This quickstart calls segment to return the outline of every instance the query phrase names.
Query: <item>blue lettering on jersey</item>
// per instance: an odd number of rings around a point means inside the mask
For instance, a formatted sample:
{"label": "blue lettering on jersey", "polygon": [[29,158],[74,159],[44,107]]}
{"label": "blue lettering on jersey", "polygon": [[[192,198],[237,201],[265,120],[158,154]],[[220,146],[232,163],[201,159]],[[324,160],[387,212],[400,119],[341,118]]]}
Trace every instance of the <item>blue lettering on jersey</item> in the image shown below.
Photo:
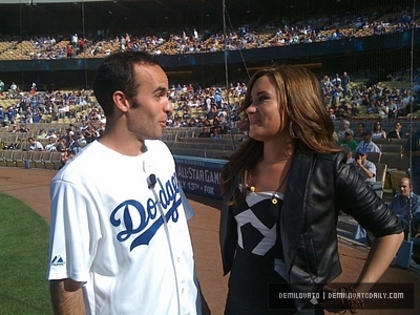
{"label": "blue lettering on jersey", "polygon": [[[151,197],[147,201],[146,208],[139,202],[135,200],[127,200],[118,205],[111,213],[110,220],[111,224],[116,227],[123,226],[126,228],[117,234],[118,241],[123,242],[129,239],[133,235],[140,234],[131,242],[130,252],[136,247],[142,245],[148,245],[150,241],[164,222],[162,215],[157,219],[148,227],[150,221],[155,219],[158,214],[158,207],[161,207],[165,217],[167,222],[172,219],[173,222],[177,222],[179,217],[178,208],[182,203],[179,187],[174,174],[164,185],[158,177],[157,181],[160,188],[158,194],[154,194],[159,199],[154,201]],[[134,226],[134,221],[139,221],[138,226]],[[133,220],[135,214],[139,215]]]}

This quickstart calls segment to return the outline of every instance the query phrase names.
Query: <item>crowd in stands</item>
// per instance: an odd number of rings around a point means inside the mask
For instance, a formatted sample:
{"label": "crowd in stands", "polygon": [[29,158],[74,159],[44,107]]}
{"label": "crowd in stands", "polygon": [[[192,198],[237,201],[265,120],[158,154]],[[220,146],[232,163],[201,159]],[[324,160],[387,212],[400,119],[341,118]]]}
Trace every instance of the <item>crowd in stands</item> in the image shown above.
{"label": "crowd in stands", "polygon": [[[106,119],[91,90],[65,91],[38,91],[34,83],[28,91],[20,91],[18,85],[13,82],[9,91],[0,96],[0,131],[19,134],[30,134],[28,150],[63,151],[63,159],[70,155],[74,155],[89,143],[100,137],[106,125]],[[380,148],[374,144],[377,139],[395,139],[406,140],[409,130],[403,130],[398,118],[406,118],[409,109],[418,107],[420,103],[420,91],[418,81],[412,88],[398,89],[378,84],[367,87],[360,83],[352,82],[350,75],[345,72],[341,75],[325,76],[320,80],[325,98],[325,105],[331,113],[331,119],[339,121],[341,126],[337,134],[338,145],[349,147],[354,153],[361,148],[374,152],[380,152]],[[227,89],[223,87],[203,87],[193,84],[181,84],[169,86],[168,96],[174,107],[173,113],[168,116],[167,127],[171,129],[194,128],[202,131],[194,136],[209,138],[221,138],[232,128],[237,127],[237,122],[241,119],[237,113],[246,93],[247,89],[245,82],[235,82]],[[25,126],[35,123],[59,123],[68,124],[66,130],[56,130],[52,128],[43,128],[35,134]],[[364,122],[359,123],[357,130],[350,129],[350,120],[361,117],[378,119],[372,128],[365,126]],[[398,119],[393,130],[382,128],[381,121],[385,118]],[[2,107],[2,100],[13,101],[12,105],[5,108]]]}
{"label": "crowd in stands", "polygon": [[128,32],[121,34],[113,34],[109,31],[98,30],[96,34],[86,35],[85,39],[75,32],[68,37],[62,36],[41,36],[23,41],[15,40],[6,45],[0,46],[0,60],[21,59],[51,59],[104,57],[112,52],[129,50],[140,51],[147,51],[155,55],[162,55],[208,53],[227,50],[249,49],[333,40],[338,40],[346,38],[380,35],[388,33],[402,32],[414,28],[419,28],[420,15],[417,11],[413,17],[410,9],[395,8],[390,13],[381,11],[362,13],[356,16],[348,12],[335,17],[328,16],[316,17],[303,21],[295,19],[279,18],[275,20],[242,25],[236,28],[230,26],[228,32],[219,31],[219,27],[203,29],[199,31],[195,28],[187,28],[183,30],[167,31],[158,31],[154,34],[138,34],[134,32]]}
{"label": "crowd in stands", "polygon": [[[345,72],[341,75],[324,76],[321,80],[326,105],[333,120],[338,120],[360,118],[391,118],[406,117],[411,114],[416,117],[420,102],[420,72],[416,73],[416,82],[412,87],[407,83],[405,88],[393,88],[391,83],[386,84],[380,83],[370,86],[366,86],[362,83],[353,82],[350,75]],[[97,125],[105,123],[105,118],[91,90],[65,91],[38,91],[34,82],[28,91],[21,91],[16,83],[12,82],[8,92],[2,92],[0,96],[0,123],[8,122],[10,125],[45,122],[65,122],[70,123],[83,122],[95,120]],[[204,88],[197,84],[171,85],[168,95],[174,107],[174,111],[168,118],[168,127],[201,127],[208,126],[215,121],[221,126],[233,127],[240,118],[236,113],[246,93],[246,84],[242,82],[235,82],[227,89],[223,87],[210,87]],[[6,106],[2,106],[4,100],[8,102]]]}

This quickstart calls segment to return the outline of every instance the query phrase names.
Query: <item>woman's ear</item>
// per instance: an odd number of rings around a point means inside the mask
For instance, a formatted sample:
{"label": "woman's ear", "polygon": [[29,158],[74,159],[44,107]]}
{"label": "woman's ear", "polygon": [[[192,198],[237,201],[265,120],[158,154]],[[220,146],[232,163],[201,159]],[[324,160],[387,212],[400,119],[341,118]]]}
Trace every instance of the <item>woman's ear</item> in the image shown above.
{"label": "woman's ear", "polygon": [[118,90],[114,92],[113,96],[113,100],[116,107],[122,112],[127,112],[130,106],[130,102],[127,98],[124,92]]}

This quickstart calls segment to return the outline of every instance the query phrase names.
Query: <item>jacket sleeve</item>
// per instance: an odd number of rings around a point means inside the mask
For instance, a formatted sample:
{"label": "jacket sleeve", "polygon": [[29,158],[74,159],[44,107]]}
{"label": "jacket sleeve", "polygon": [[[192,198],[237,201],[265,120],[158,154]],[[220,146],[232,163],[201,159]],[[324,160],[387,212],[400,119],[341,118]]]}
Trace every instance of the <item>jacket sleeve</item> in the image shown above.
{"label": "jacket sleeve", "polygon": [[336,208],[350,215],[364,228],[373,233],[375,237],[379,237],[387,235],[400,233],[405,229],[400,219],[396,217],[392,211],[382,200],[357,172],[354,166],[345,164],[345,154],[338,154],[335,162]]}

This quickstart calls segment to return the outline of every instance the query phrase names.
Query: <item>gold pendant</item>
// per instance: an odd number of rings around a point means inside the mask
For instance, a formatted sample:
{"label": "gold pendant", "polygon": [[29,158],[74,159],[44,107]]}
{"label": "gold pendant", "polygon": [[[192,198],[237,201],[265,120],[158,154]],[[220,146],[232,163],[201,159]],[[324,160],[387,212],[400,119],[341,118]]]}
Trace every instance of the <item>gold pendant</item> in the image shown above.
{"label": "gold pendant", "polygon": [[252,193],[255,192],[255,186],[250,186],[250,190]]}
{"label": "gold pendant", "polygon": [[276,205],[278,202],[277,198],[273,197],[272,200],[272,204]]}

